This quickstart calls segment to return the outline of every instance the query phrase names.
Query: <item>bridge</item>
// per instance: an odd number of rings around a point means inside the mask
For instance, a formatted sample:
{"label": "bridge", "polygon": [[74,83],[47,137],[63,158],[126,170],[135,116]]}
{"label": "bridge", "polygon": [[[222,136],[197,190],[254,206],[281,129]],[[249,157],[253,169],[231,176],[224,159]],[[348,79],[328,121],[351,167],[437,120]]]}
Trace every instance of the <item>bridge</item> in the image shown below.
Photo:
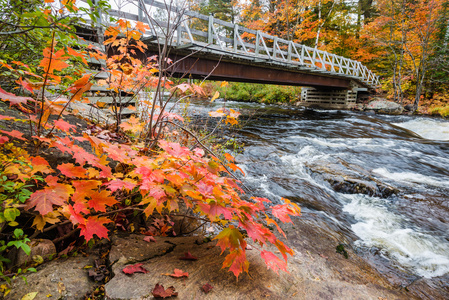
{"label": "bridge", "polygon": [[[173,77],[183,77],[198,79],[220,80],[298,86],[303,86],[301,99],[305,104],[332,107],[349,107],[355,104],[358,93],[367,93],[379,86],[379,79],[375,74],[360,62],[303,45],[258,31],[242,27],[237,24],[225,21],[174,5],[175,2],[163,3],[152,0],[127,0],[135,6],[134,11],[121,11],[113,8],[108,11],[108,15],[122,18],[132,21],[140,21],[149,25],[150,30],[142,39],[148,46],[147,56],[159,54],[159,46],[166,44],[169,48],[169,56],[174,62],[168,70]],[[105,16],[100,14],[100,21],[105,24]],[[86,3],[88,0],[78,0]]]}

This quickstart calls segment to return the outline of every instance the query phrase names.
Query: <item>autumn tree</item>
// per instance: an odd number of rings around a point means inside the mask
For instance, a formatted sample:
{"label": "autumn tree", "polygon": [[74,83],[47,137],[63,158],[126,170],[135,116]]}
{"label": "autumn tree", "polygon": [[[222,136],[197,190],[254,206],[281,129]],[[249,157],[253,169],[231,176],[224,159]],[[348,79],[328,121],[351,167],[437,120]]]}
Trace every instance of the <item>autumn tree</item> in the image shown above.
{"label": "autumn tree", "polygon": [[394,98],[398,101],[402,101],[407,82],[413,83],[414,103],[413,101],[414,111],[418,108],[419,102],[422,95],[429,69],[430,63],[430,58],[436,50],[436,40],[440,22],[444,18],[443,7],[443,1],[439,0],[417,1],[419,2],[402,0],[400,1],[390,0],[378,1],[377,8],[379,12],[379,16],[365,29],[384,49],[391,62],[391,72],[386,71],[391,74],[394,94]]}

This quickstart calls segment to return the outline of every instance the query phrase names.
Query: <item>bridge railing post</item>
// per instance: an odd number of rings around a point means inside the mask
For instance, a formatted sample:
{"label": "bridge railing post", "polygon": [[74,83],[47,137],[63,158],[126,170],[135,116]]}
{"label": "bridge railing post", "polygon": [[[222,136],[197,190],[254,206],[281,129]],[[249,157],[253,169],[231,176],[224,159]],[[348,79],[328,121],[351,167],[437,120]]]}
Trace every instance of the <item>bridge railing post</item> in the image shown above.
{"label": "bridge railing post", "polygon": [[302,46],[301,49],[301,53],[300,60],[303,66],[305,64],[304,59],[305,49],[306,51],[305,46]]}
{"label": "bridge railing post", "polygon": [[236,52],[237,52],[238,44],[239,35],[238,30],[238,26],[236,23],[234,26],[233,43],[233,51]]}
{"label": "bridge railing post", "polygon": [[289,41],[288,46],[287,60],[290,62],[292,61],[292,50],[293,44],[292,46],[293,42],[291,41]]}
{"label": "bridge railing post", "polygon": [[260,45],[260,31],[257,31],[256,36],[256,38],[255,53],[257,57],[259,55]]}
{"label": "bridge railing post", "polygon": [[143,20],[143,11],[141,5],[142,4],[139,0],[137,4],[138,12],[138,21],[142,22]]}
{"label": "bridge railing post", "polygon": [[273,40],[272,58],[275,59],[276,59],[276,54],[277,48],[278,38],[276,35]]}
{"label": "bridge railing post", "polygon": [[214,18],[211,14],[209,17],[208,24],[208,44],[213,44],[213,26]]}
{"label": "bridge railing post", "polygon": [[96,24],[95,25],[97,33],[98,39],[98,43],[101,45],[103,45],[104,41],[104,31],[102,26],[103,20],[102,12],[100,8],[97,5],[99,1],[100,0],[92,0],[93,8],[95,10],[97,10],[98,14],[98,19]]}

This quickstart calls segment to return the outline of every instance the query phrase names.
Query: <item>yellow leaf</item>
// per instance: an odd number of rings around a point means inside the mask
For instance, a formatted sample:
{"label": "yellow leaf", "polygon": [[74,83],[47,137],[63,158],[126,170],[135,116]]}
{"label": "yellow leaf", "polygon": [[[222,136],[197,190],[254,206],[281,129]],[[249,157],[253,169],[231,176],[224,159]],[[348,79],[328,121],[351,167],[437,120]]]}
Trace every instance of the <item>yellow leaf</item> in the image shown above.
{"label": "yellow leaf", "polygon": [[44,261],[45,260],[41,257],[43,256],[37,255],[33,255],[32,258],[34,262],[38,264],[42,264]]}
{"label": "yellow leaf", "polygon": [[48,298],[52,297],[52,294],[47,294],[46,297]]}
{"label": "yellow leaf", "polygon": [[217,99],[220,95],[220,94],[217,90],[211,100],[211,102],[212,102]]}
{"label": "yellow leaf", "polygon": [[88,269],[93,268],[93,266],[87,265],[82,268],[84,269]]}
{"label": "yellow leaf", "polygon": [[0,292],[4,293],[3,296],[5,297],[9,294],[11,290],[6,284],[2,284],[1,286],[0,284]]}
{"label": "yellow leaf", "polygon": [[101,108],[105,107],[106,103],[105,102],[97,101],[96,104],[99,108]]}
{"label": "yellow leaf", "polygon": [[25,295],[20,299],[22,300],[33,300],[36,296],[39,293],[37,292],[31,292],[33,293],[29,293]]}
{"label": "yellow leaf", "polygon": [[228,82],[227,81],[223,81],[222,83],[221,81],[220,87],[224,87],[228,85]]}

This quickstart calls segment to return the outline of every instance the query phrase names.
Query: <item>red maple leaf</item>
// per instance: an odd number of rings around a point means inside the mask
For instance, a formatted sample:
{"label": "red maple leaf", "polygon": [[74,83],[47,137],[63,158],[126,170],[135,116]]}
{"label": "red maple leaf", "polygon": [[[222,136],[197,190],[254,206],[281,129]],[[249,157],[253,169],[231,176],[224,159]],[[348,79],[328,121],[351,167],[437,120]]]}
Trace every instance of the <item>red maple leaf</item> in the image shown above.
{"label": "red maple leaf", "polygon": [[278,274],[278,270],[280,269],[288,273],[289,273],[287,270],[287,266],[286,262],[280,259],[270,251],[263,250],[262,252],[261,250],[261,257],[264,259],[267,266],[267,269],[270,268]]}
{"label": "red maple leaf", "polygon": [[208,293],[213,289],[213,285],[212,287],[209,283],[204,284],[201,288],[203,291],[203,292],[207,294]]}
{"label": "red maple leaf", "polygon": [[200,202],[198,204],[203,212],[208,215],[212,219],[216,217],[219,217],[222,213],[226,220],[231,220],[233,216],[232,212],[234,212],[232,208],[222,206],[214,202],[209,203],[204,203]]}
{"label": "red maple leaf", "polygon": [[1,115],[0,116],[0,120],[11,120],[15,118],[13,117]]}
{"label": "red maple leaf", "polygon": [[109,223],[113,221],[105,217],[101,217],[89,216],[84,222],[79,224],[79,226],[81,230],[80,235],[84,236],[86,240],[87,241],[88,241],[93,238],[94,234],[98,236],[100,238],[104,238],[108,239],[108,230],[103,224]]}
{"label": "red maple leaf", "polygon": [[152,291],[153,296],[156,298],[165,298],[174,296],[178,296],[178,294],[179,293],[175,292],[175,288],[172,286],[166,289],[164,289],[163,285],[156,284],[153,290]]}
{"label": "red maple leaf", "polygon": [[181,260],[189,260],[194,261],[198,260],[198,258],[193,256],[190,252],[185,252],[184,256],[179,258]]}
{"label": "red maple leaf", "polygon": [[69,123],[61,119],[60,119],[54,122],[55,129],[56,128],[67,133],[71,130],[75,130],[76,126]]}
{"label": "red maple leaf", "polygon": [[70,163],[66,163],[58,166],[57,169],[59,169],[63,175],[73,178],[74,177],[85,178],[87,170],[80,166],[74,166],[74,165]]}
{"label": "red maple leaf", "polygon": [[105,190],[104,190],[100,192],[95,192],[91,194],[89,194],[90,199],[91,198],[88,202],[89,206],[97,211],[106,212],[106,206],[111,206],[117,203],[118,201],[114,198],[116,197],[111,196],[109,191]]}
{"label": "red maple leaf", "polygon": [[67,59],[65,55],[65,51],[63,48],[56,52],[52,52],[55,50],[52,48],[48,47],[43,50],[44,57],[41,61],[39,66],[43,67],[44,68],[44,72],[52,74],[55,70],[60,71],[65,68],[69,67],[69,65],[64,61]]}
{"label": "red maple leaf", "polygon": [[20,106],[22,104],[26,104],[28,100],[29,101],[34,102],[36,101],[33,98],[29,97],[25,97],[17,96],[11,93],[9,93],[0,88],[0,99],[4,100],[5,101],[9,101],[11,106],[16,105],[16,106]]}
{"label": "red maple leaf", "polygon": [[3,144],[9,141],[9,138],[5,136],[0,136],[0,144]]}
{"label": "red maple leaf", "polygon": [[265,244],[268,239],[271,243],[274,243],[276,239],[275,235],[267,228],[264,226],[262,224],[250,221],[243,222],[245,223],[240,222],[239,226],[240,226],[246,230],[249,237],[255,242],[257,241],[263,244]]}
{"label": "red maple leaf", "polygon": [[154,237],[150,235],[143,238],[143,240],[147,242],[155,242],[156,244],[156,241]]}
{"label": "red maple leaf", "polygon": [[36,173],[38,172],[45,173],[49,173],[51,172],[49,163],[43,158],[39,156],[35,157],[31,157],[30,159],[31,161],[31,165],[33,169],[32,173]]}
{"label": "red maple leaf", "polygon": [[190,85],[186,83],[181,83],[183,84],[180,84],[174,87],[180,89],[183,93],[187,91],[189,89],[191,90],[192,89]]}
{"label": "red maple leaf", "polygon": [[170,274],[168,275],[174,278],[178,278],[187,277],[189,276],[188,272],[184,272],[180,269],[174,269],[174,270],[173,274]]}
{"label": "red maple leaf", "polygon": [[72,147],[74,153],[73,156],[76,162],[82,166],[87,162],[88,162],[91,164],[97,163],[98,159],[94,154],[89,153],[80,147],[77,147],[76,145]]}
{"label": "red maple leaf", "polygon": [[138,264],[130,265],[126,266],[122,271],[126,274],[143,273],[145,274],[149,272],[143,267],[142,268],[143,263],[136,263]]}
{"label": "red maple leaf", "polygon": [[245,250],[240,249],[236,249],[228,254],[225,258],[224,262],[223,263],[222,268],[229,267],[229,271],[233,272],[238,279],[239,273],[240,275],[243,271],[248,272],[249,264],[248,260],[246,259],[246,255]]}
{"label": "red maple leaf", "polygon": [[190,148],[180,146],[180,143],[168,142],[164,140],[160,140],[159,142],[159,146],[163,149],[169,154],[175,157],[180,157],[178,158],[184,157],[190,154],[191,153],[189,149]]}
{"label": "red maple leaf", "polygon": [[81,224],[85,222],[84,216],[80,214],[75,211],[74,207],[73,207],[70,205],[67,206],[67,207],[70,214],[70,219],[73,224]]}
{"label": "red maple leaf", "polygon": [[16,130],[9,131],[1,130],[0,130],[0,132],[16,138],[22,140],[26,141],[24,140],[26,139],[22,137],[23,135],[24,134]]}
{"label": "red maple leaf", "polygon": [[286,222],[292,223],[291,218],[290,220],[290,215],[295,216],[299,216],[300,214],[300,210],[299,206],[294,203],[291,202],[287,199],[282,198],[282,200],[286,203],[281,205],[276,205],[272,207],[271,207],[273,215],[280,220],[285,223]]}
{"label": "red maple leaf", "polygon": [[[33,208],[37,211],[42,215],[45,215],[53,210],[53,205],[57,205],[60,206],[67,202],[71,194],[73,194],[73,188],[68,185],[57,183],[49,183],[50,187],[47,187],[41,190],[39,190],[33,193],[28,200],[25,209],[29,209]],[[47,177],[52,177],[51,175]]]}
{"label": "red maple leaf", "polygon": [[105,184],[110,190],[114,192],[118,190],[120,190],[124,188],[128,190],[132,190],[136,185],[136,184],[131,182],[125,181],[118,179],[114,180],[112,180]]}

